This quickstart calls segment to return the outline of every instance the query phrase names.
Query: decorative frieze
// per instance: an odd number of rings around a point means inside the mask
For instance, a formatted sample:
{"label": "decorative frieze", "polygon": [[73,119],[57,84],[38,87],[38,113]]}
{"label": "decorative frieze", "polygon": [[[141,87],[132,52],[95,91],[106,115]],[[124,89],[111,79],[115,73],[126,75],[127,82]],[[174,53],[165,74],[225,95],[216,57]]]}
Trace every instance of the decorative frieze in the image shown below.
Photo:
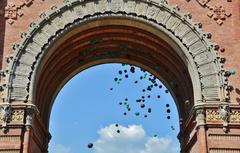
{"label": "decorative frieze", "polygon": [[[23,123],[24,119],[24,110],[13,110],[12,109],[11,114],[8,115],[8,122],[18,122]],[[4,123],[2,122],[6,121],[6,113],[7,115],[6,111],[1,111],[0,118],[0,122]]]}
{"label": "decorative frieze", "polygon": [[[222,122],[222,119],[220,115],[219,110],[211,109],[207,109],[206,112],[206,121],[209,122]],[[240,110],[231,110],[229,120],[230,123],[240,123]]]}

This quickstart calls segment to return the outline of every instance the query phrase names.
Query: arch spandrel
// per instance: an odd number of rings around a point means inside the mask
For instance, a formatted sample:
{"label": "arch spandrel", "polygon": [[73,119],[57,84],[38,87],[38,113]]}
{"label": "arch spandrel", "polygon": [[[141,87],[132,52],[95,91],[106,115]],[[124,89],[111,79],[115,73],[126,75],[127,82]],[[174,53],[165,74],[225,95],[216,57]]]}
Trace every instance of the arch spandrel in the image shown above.
{"label": "arch spandrel", "polygon": [[22,34],[22,42],[14,47],[15,48],[12,57],[8,58],[8,72],[5,78],[7,86],[4,91],[4,98],[5,102],[17,100],[32,101],[33,88],[36,70],[44,54],[48,51],[48,47],[52,45],[54,41],[75,27],[87,21],[110,16],[113,17],[122,17],[145,22],[150,25],[153,26],[163,33],[176,44],[179,49],[175,51],[188,63],[189,73],[194,84],[194,97],[195,101],[211,101],[218,102],[223,101],[227,98],[225,89],[226,83],[224,82],[225,78],[223,74],[222,66],[219,61],[214,50],[216,49],[215,45],[210,42],[209,34],[201,31],[200,24],[192,23],[190,15],[181,13],[178,7],[171,7],[164,1],[157,3],[144,0],[113,0],[109,1],[105,0],[94,1],[88,0],[84,1],[66,0],[63,6],[54,6],[51,11],[41,14],[41,20],[35,23],[31,23],[28,32]]}

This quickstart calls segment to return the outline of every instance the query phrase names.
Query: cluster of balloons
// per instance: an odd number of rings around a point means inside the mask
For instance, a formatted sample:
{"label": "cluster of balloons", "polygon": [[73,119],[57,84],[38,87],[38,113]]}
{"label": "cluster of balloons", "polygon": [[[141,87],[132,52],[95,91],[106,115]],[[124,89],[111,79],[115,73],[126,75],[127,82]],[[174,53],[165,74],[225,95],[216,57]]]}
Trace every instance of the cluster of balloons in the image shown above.
{"label": "cluster of balloons", "polygon": [[[159,94],[155,96],[150,93],[154,90],[152,89],[162,89],[163,87],[158,80],[157,77],[152,74],[149,73],[145,70],[141,68],[140,70],[142,73],[139,77],[139,78],[132,83],[137,84],[141,81],[147,80],[149,84],[149,85],[142,89],[142,91],[143,95],[139,96],[135,101],[138,105],[139,103],[139,108],[143,109],[147,109],[146,110],[147,113],[143,114],[140,113],[140,111],[135,111],[134,114],[136,116],[141,116],[141,115],[145,118],[147,118],[150,113],[152,112],[152,108],[149,107],[144,103],[148,100],[155,97],[155,98],[159,99],[162,97]],[[125,68],[123,70],[119,70],[118,73],[119,77],[116,77],[112,80],[118,84],[120,84],[123,80],[124,79],[128,79],[130,74],[134,74],[136,72],[137,68],[135,66],[127,64],[123,64],[121,65]],[[125,117],[128,113],[126,113],[132,111],[131,105],[132,104],[127,101],[129,101],[128,98],[125,98],[123,102],[119,102],[118,104],[125,107],[126,111],[122,113]],[[171,113],[170,105],[167,102],[166,107],[166,113],[168,114],[166,117],[168,120],[171,119],[170,113]],[[94,144],[90,143],[88,144],[88,148],[92,148]],[[168,94],[170,92],[166,89],[165,88],[164,93]],[[174,126],[171,126],[171,130],[175,130]],[[118,133],[122,132],[118,129],[115,131]],[[120,126],[117,124],[114,125],[118,128]],[[110,88],[111,92],[113,89],[114,88]],[[154,137],[157,137],[157,134],[155,134]]]}
{"label": "cluster of balloons", "polygon": [[[149,99],[153,97],[155,97],[151,95],[151,91],[155,88],[162,89],[163,87],[159,82],[156,76],[147,72],[143,69],[141,67],[140,71],[141,71],[144,73],[140,75],[139,80],[135,80],[134,83],[135,84],[139,83],[141,81],[146,80],[150,83],[146,88],[142,89],[143,95],[142,95],[134,101],[139,104],[139,105],[142,109],[146,108],[145,102]],[[137,68],[135,66],[126,64],[121,64],[126,68],[123,70],[119,70],[118,73],[119,77],[115,77],[114,80],[118,84],[120,84],[123,79],[121,78],[126,78],[126,80],[129,76],[128,72],[135,73]],[[127,99],[126,97],[124,102],[119,102],[119,105],[122,105],[126,107],[126,112],[123,113],[124,117],[125,116],[127,115],[127,111],[131,111],[130,103],[128,103],[128,97]],[[171,113],[170,106],[169,104],[166,104],[167,110],[166,109],[167,113],[170,114]],[[134,112],[135,116],[140,116],[140,112],[138,111]],[[147,112],[150,113],[152,112],[152,108],[147,108]],[[160,95],[156,95],[156,98],[160,99],[161,97]],[[164,92],[165,92],[166,94],[170,92],[166,89]],[[146,114],[142,115],[146,118],[149,116]],[[168,115],[167,118],[168,119],[172,118],[170,116],[170,115]],[[110,88],[110,90],[113,90],[113,88]]]}

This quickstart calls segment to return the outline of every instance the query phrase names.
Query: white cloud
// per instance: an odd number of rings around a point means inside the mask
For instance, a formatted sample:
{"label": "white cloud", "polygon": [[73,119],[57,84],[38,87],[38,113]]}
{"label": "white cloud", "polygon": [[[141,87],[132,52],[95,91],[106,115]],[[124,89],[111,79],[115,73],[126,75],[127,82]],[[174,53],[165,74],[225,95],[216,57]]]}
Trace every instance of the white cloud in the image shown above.
{"label": "white cloud", "polygon": [[[173,141],[169,138],[163,137],[151,137],[147,136],[145,131],[141,125],[131,125],[127,127],[121,126],[120,124],[117,128],[114,124],[111,124],[111,125],[101,129],[98,131],[99,135],[99,139],[94,143],[94,152],[97,153],[175,153],[179,152],[178,146],[172,142]],[[117,133],[117,130],[120,130],[120,133]]]}
{"label": "white cloud", "polygon": [[55,145],[53,148],[53,152],[51,153],[72,153],[71,149],[63,145],[59,144]]}

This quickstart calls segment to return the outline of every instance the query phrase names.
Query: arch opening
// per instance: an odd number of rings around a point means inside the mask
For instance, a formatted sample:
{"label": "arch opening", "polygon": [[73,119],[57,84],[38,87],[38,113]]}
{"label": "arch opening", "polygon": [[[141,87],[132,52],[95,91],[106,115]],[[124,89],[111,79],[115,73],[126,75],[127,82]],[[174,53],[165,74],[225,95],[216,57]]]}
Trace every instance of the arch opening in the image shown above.
{"label": "arch opening", "polygon": [[[155,75],[169,88],[177,104],[180,116],[184,125],[181,129],[180,137],[185,134],[182,140],[183,150],[189,150],[189,146],[193,146],[192,141],[196,143],[196,132],[191,138],[187,137],[194,129],[194,128],[205,124],[204,114],[205,112],[205,106],[217,105],[221,104],[228,105],[228,97],[226,89],[227,83],[222,64],[214,51],[218,49],[217,45],[211,43],[209,34],[202,32],[200,25],[192,22],[190,16],[182,13],[178,7],[172,7],[168,5],[163,1],[159,3],[155,3],[144,0],[114,0],[84,1],[75,0],[71,1],[67,1],[60,7],[54,6],[50,12],[42,14],[39,22],[31,24],[28,32],[22,34],[22,43],[14,45],[14,51],[13,56],[7,59],[8,66],[3,80],[7,83],[3,91],[3,100],[6,105],[19,105],[24,111],[27,120],[22,123],[28,125],[36,124],[41,125],[43,137],[48,137],[48,128],[50,111],[54,100],[61,87],[72,77],[79,72],[85,69],[95,65],[107,63],[129,63],[143,68]],[[40,111],[37,115],[36,120],[32,123],[33,114],[32,109]],[[47,140],[42,143],[42,150],[46,150]],[[185,107],[186,102],[190,104],[189,109]],[[205,144],[205,138],[203,138],[200,143]],[[177,86],[171,86],[172,81]]]}
{"label": "arch opening", "polygon": [[[60,89],[69,79],[77,73],[89,67],[96,65],[105,63],[120,62],[132,64],[142,67],[160,78],[171,91],[179,109],[180,114],[185,114],[181,117],[185,118],[191,110],[185,111],[185,102],[189,101],[193,107],[194,102],[192,81],[188,71],[189,67],[186,66],[187,60],[183,61],[182,59],[169,44],[173,42],[167,42],[151,32],[142,29],[139,23],[134,23],[139,27],[135,27],[131,25],[119,25],[119,23],[127,24],[133,23],[133,20],[119,18],[115,20],[107,18],[102,20],[96,20],[98,27],[91,27],[96,25],[95,21],[91,22],[85,23],[84,27],[88,27],[87,29],[81,28],[81,30],[74,33],[71,37],[63,38],[57,41],[64,41],[61,43],[57,43],[44,55],[44,59],[38,69],[38,74],[36,78],[37,85],[34,92],[37,95],[33,98],[37,107],[41,110],[41,114],[46,125],[48,124],[49,114],[53,100]],[[104,25],[106,23],[109,25]]]}
{"label": "arch opening", "polygon": [[[107,152],[131,152],[149,151],[154,152],[164,152],[175,153],[180,151],[179,143],[177,137],[179,130],[179,122],[177,109],[174,101],[167,89],[157,78],[155,80],[158,85],[153,87],[150,92],[147,88],[150,84],[155,85],[147,78],[155,78],[146,71],[134,66],[134,72],[129,71],[133,66],[112,63],[110,64],[104,64],[91,67],[83,71],[76,75],[64,85],[54,102],[50,123],[50,130],[52,137],[49,146],[49,151],[53,153],[68,147],[70,152],[76,152],[80,150],[86,152],[94,152],[98,153]],[[88,144],[92,144],[92,148],[88,148]],[[146,89],[145,93],[141,89]],[[143,103],[146,107],[141,107]],[[121,70],[121,74],[117,73]],[[144,79],[145,73],[147,77]],[[118,77],[118,81],[114,80]],[[124,149],[120,147],[124,145]],[[151,112],[148,112],[150,107]],[[141,102],[137,101],[141,99]]]}

